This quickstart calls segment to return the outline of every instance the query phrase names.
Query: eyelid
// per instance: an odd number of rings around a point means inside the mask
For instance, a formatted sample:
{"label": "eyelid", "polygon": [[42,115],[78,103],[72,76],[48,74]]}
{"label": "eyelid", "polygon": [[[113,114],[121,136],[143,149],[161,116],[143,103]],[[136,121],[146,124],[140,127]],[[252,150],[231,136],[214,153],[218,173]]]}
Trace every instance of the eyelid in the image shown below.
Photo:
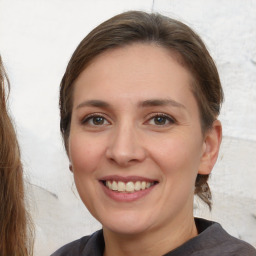
{"label": "eyelid", "polygon": [[85,116],[81,119],[81,124],[85,124],[88,123],[89,120],[95,117],[101,117],[105,119],[110,125],[111,121],[110,123],[108,116],[105,114],[98,112],[94,112],[96,113],[91,113]]}
{"label": "eyelid", "polygon": [[[168,119],[170,123],[168,124],[173,123],[173,124],[178,122],[176,120],[176,119],[170,115],[165,113],[159,112],[154,112],[156,113],[152,113],[147,116],[146,122],[148,122],[152,119],[156,117],[164,117]],[[162,126],[166,126],[169,124],[166,125],[162,125]]]}
{"label": "eyelid", "polygon": [[[155,112],[153,113],[149,113],[151,114],[147,115],[145,123],[147,123],[152,119],[156,117],[162,117],[166,118],[169,122],[168,124],[162,125],[162,126],[167,126],[171,124],[177,123],[176,119],[170,115],[165,113],[159,112]],[[111,123],[110,118],[105,114],[104,113],[96,112],[95,113],[91,113],[87,115],[86,115],[82,118],[81,119],[81,124],[85,124],[89,122],[90,120],[91,119],[95,117],[101,117],[105,119],[110,125]]]}

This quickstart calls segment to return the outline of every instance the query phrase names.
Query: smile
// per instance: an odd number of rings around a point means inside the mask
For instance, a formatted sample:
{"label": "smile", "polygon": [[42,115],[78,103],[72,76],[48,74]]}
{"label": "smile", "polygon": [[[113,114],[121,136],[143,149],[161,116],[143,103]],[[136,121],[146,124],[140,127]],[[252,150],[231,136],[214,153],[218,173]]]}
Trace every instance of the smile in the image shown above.
{"label": "smile", "polygon": [[138,181],[130,181],[126,182],[120,181],[114,181],[116,180],[111,181],[107,180],[109,181],[103,181],[103,184],[108,188],[113,191],[131,193],[142,190],[145,190],[151,187],[156,184],[156,182]]}

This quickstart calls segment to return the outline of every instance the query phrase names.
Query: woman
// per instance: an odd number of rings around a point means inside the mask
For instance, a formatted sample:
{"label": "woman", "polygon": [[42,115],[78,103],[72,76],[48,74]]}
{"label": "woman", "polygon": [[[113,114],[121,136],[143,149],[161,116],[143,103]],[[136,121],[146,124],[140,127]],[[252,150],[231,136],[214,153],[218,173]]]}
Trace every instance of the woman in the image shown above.
{"label": "woman", "polygon": [[62,80],[60,94],[61,130],[78,192],[85,205],[94,217],[102,223],[103,229],[93,234],[71,243],[58,250],[52,256],[77,255],[120,255],[169,255],[256,255],[254,248],[244,242],[230,236],[217,223],[193,217],[193,199],[195,194],[211,207],[211,194],[207,181],[218,155],[222,134],[221,123],[217,120],[223,98],[223,93],[217,70],[213,61],[202,41],[191,29],[182,23],[160,15],[131,11],[116,16],[98,26],[82,41],[72,56]]}
{"label": "woman", "polygon": [[9,88],[9,83],[0,56],[0,80],[1,84],[0,89],[0,162],[0,242],[0,256],[25,256],[32,255],[33,248],[32,245],[32,226],[28,214],[25,209],[24,195],[23,174],[19,148],[15,132],[10,118],[8,114],[6,102],[7,96],[5,89],[5,83],[6,81]]}

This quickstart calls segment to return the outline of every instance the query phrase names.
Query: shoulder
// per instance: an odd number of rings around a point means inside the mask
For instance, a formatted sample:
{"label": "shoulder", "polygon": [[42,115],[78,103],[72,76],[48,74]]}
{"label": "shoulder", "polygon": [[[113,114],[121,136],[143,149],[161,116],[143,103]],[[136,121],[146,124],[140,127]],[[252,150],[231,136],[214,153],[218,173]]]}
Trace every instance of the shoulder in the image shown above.
{"label": "shoulder", "polygon": [[104,249],[104,242],[102,230],[100,230],[96,232],[89,236],[85,236],[79,239],[65,245],[52,254],[51,256],[83,256],[92,255],[90,256],[97,255],[101,255],[101,251],[105,250]]}
{"label": "shoulder", "polygon": [[256,251],[254,247],[244,241],[241,240],[234,237],[229,234],[222,228],[220,224],[213,222],[201,219],[199,219],[199,225],[204,226],[204,230],[198,236],[200,244],[201,249],[206,252],[207,251],[208,256],[214,255],[231,256],[240,256],[244,255],[251,256],[256,256]]}
{"label": "shoulder", "polygon": [[226,231],[222,230],[227,234],[223,235],[224,240],[218,245],[219,249],[220,252],[224,252],[227,254],[221,254],[223,255],[242,256],[244,255],[249,256],[256,256],[256,249],[251,245],[244,241],[229,235]]}
{"label": "shoulder", "polygon": [[72,256],[80,255],[87,243],[90,238],[90,236],[86,236],[79,239],[65,245],[60,248],[50,256],[69,256],[74,255]]}

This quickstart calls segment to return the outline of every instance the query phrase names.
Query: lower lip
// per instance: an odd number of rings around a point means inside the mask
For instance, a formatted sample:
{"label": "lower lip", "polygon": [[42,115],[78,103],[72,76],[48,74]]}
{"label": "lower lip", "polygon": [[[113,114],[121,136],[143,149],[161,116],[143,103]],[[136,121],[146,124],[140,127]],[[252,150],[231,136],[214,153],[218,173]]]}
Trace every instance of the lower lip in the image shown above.
{"label": "lower lip", "polygon": [[135,201],[145,196],[151,192],[155,187],[156,185],[151,186],[151,187],[144,190],[137,191],[133,192],[120,192],[111,190],[105,186],[102,182],[100,182],[104,192],[108,196],[112,199],[116,201],[123,202],[130,202]]}

